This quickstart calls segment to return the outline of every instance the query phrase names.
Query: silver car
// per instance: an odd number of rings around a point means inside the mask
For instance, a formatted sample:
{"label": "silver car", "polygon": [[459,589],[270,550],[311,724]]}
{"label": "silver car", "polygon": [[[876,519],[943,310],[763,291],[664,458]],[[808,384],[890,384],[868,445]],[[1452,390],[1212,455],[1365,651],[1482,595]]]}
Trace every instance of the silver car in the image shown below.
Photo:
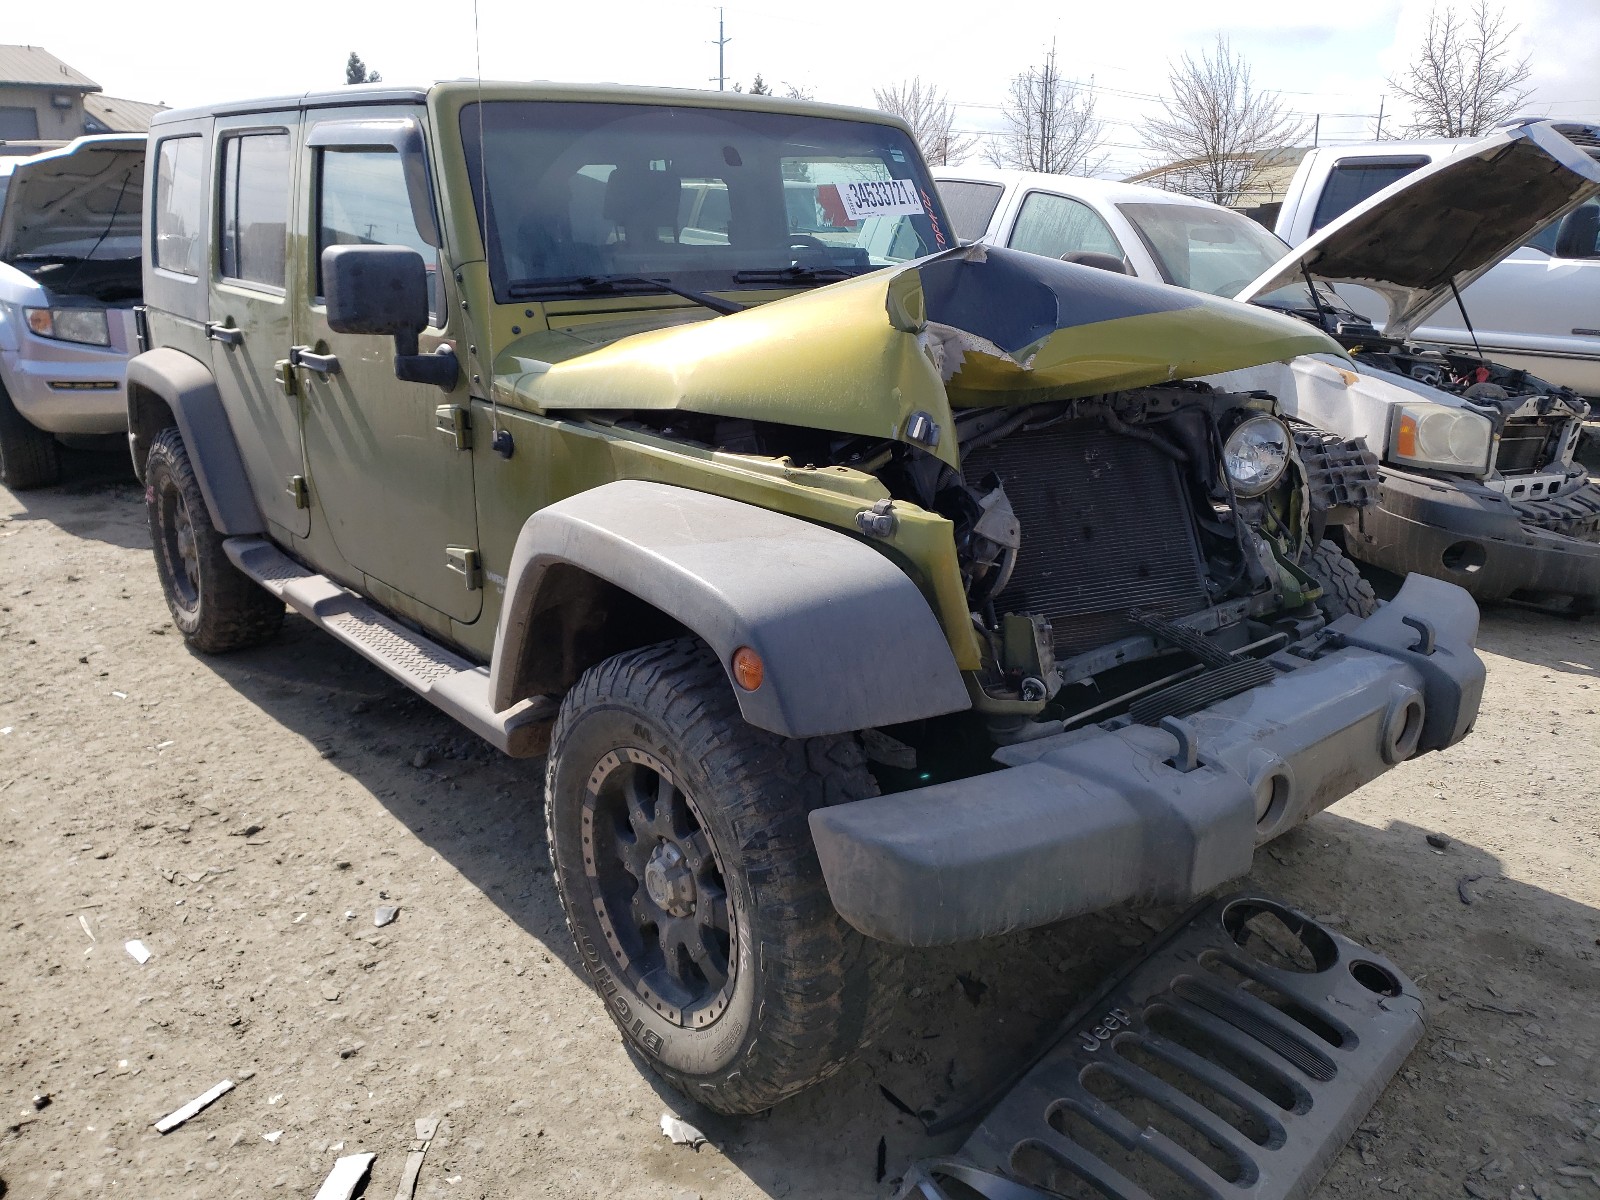
{"label": "silver car", "polygon": [[58,443],[79,437],[120,433],[126,429],[125,366],[136,347],[134,308],[141,302],[140,223],[146,138],[141,134],[84,137],[41,155],[0,162],[0,482],[15,490],[55,483],[59,473]]}

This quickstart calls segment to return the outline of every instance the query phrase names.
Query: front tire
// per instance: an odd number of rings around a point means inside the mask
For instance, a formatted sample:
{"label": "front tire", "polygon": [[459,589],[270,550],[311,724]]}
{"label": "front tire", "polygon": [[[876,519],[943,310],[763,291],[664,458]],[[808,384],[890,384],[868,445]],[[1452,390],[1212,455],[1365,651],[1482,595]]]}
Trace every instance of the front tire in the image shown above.
{"label": "front tire", "polygon": [[1363,618],[1373,615],[1378,609],[1377,597],[1371,585],[1361,574],[1355,562],[1332,540],[1322,540],[1304,565],[1306,570],[1321,586],[1323,594],[1315,603],[1330,622],[1344,615],[1353,615]]}
{"label": "front tire", "polygon": [[833,1073],[881,1031],[899,963],[897,955],[848,926],[832,907],[811,840],[806,814],[817,807],[877,794],[860,745],[850,736],[784,739],[744,723],[725,671],[704,644],[686,638],[619,655],[589,670],[564,700],[555,724],[547,765],[547,822],[554,873],[568,922],[587,972],[628,1041],[671,1083],[696,1100],[722,1113],[760,1112]]}
{"label": "front tire", "polygon": [[37,428],[22,415],[4,387],[0,385],[0,483],[15,492],[52,485],[60,478],[60,457],[58,444],[54,436]]}
{"label": "front tire", "polygon": [[238,570],[227,556],[220,532],[215,529],[178,429],[168,427],[153,440],[146,463],[146,505],[158,573],[174,624],[193,647],[207,653],[221,653],[256,645],[273,637],[280,629],[285,615],[284,604]]}

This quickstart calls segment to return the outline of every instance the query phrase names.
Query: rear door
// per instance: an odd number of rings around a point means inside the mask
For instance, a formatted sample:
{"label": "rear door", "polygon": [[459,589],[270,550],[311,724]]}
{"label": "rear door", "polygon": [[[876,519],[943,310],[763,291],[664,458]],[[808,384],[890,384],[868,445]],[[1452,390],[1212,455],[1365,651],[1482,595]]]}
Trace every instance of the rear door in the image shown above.
{"label": "rear door", "polygon": [[216,215],[211,232],[213,243],[209,319],[205,326],[214,377],[239,441],[264,517],[294,536],[303,537],[309,532],[309,512],[304,502],[300,399],[287,363],[293,333],[292,316],[299,289],[286,268],[290,216],[294,202],[294,154],[301,117],[297,111],[217,118],[214,150]]}
{"label": "rear door", "polygon": [[309,358],[296,372],[304,399],[304,445],[313,503],[319,505],[341,557],[368,576],[456,622],[472,622],[481,611],[472,454],[440,427],[440,407],[467,404],[465,383],[459,381],[453,396],[432,385],[400,382],[394,373],[395,342],[389,337],[336,333],[328,327],[320,270],[321,251],[335,244],[405,245],[421,253],[434,283],[430,328],[421,335],[421,352],[430,353],[445,338],[444,292],[422,128],[425,115],[420,107],[397,106],[308,111],[302,177],[310,180],[308,295],[296,308],[295,342]]}

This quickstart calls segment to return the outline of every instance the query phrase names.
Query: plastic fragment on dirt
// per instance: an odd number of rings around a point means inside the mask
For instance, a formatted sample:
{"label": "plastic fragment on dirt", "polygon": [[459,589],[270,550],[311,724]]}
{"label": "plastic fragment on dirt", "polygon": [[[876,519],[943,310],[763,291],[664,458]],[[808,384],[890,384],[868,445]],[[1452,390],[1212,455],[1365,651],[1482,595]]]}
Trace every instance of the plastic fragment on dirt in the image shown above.
{"label": "plastic fragment on dirt", "polygon": [[436,1133],[439,1123],[439,1118],[420,1118],[414,1124],[416,1138],[407,1157],[394,1200],[412,1200],[422,1165],[429,1145]]}
{"label": "plastic fragment on dirt", "polygon": [[283,1135],[282,1129],[277,1131],[269,1132],[262,1135],[263,1139],[275,1145]]}
{"label": "plastic fragment on dirt", "polygon": [[374,927],[383,927],[393,922],[397,917],[399,910],[398,906],[380,906],[375,910],[374,921]]}
{"label": "plastic fragment on dirt", "polygon": [[696,1150],[707,1141],[701,1131],[669,1113],[664,1112],[660,1119],[661,1132],[675,1144],[687,1145]]}
{"label": "plastic fragment on dirt", "polygon": [[188,1102],[165,1117],[156,1122],[155,1127],[159,1133],[166,1134],[193,1117],[236,1086],[231,1079],[225,1079],[201,1095]]}
{"label": "plastic fragment on dirt", "polygon": [[135,961],[141,965],[149,961],[153,955],[141,940],[136,939],[125,942],[125,948],[127,952]]}
{"label": "plastic fragment on dirt", "polygon": [[340,1157],[315,1195],[314,1200],[349,1200],[356,1188],[367,1175],[377,1155],[369,1152]]}
{"label": "plastic fragment on dirt", "polygon": [[83,930],[92,942],[97,940],[91,928],[87,918],[84,914],[78,914],[78,920]]}

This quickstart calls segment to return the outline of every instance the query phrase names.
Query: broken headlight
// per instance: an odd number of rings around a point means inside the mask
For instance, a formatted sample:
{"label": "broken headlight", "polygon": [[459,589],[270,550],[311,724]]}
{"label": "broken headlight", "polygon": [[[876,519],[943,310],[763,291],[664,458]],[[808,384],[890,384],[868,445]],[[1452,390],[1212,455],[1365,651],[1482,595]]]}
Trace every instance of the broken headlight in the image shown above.
{"label": "broken headlight", "polygon": [[57,340],[108,347],[110,343],[106,311],[101,309],[58,308],[25,308],[25,315],[29,329],[36,335]]}
{"label": "broken headlight", "polygon": [[1272,487],[1282,476],[1289,460],[1290,434],[1284,423],[1274,417],[1258,416],[1243,421],[1229,435],[1224,444],[1224,465],[1236,493],[1248,497],[1258,495]]}
{"label": "broken headlight", "polygon": [[1426,401],[1398,405],[1394,411],[1388,457],[1397,463],[1482,474],[1487,470],[1492,437],[1492,423],[1481,414]]}

